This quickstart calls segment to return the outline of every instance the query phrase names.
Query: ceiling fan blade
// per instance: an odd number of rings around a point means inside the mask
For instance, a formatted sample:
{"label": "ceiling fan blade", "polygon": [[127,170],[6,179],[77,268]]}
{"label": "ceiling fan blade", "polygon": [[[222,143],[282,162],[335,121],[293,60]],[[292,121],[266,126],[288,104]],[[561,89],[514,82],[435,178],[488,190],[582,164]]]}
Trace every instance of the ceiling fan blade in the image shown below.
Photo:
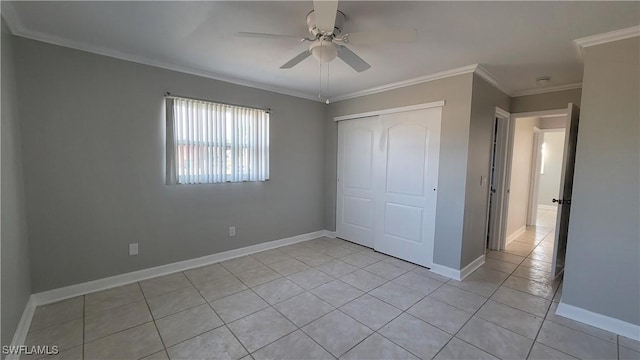
{"label": "ceiling fan blade", "polygon": [[338,57],[358,72],[362,72],[372,67],[365,61],[348,48],[344,46],[339,46]]}
{"label": "ceiling fan blade", "polygon": [[296,39],[300,40],[304,38],[298,35],[276,34],[268,33],[246,32],[238,32],[235,36],[242,37],[262,38],[269,39]]}
{"label": "ceiling fan blade", "polygon": [[333,34],[334,30],[335,23],[338,4],[338,0],[313,0],[316,25],[319,30],[323,33],[328,34]]}
{"label": "ceiling fan blade", "polygon": [[288,69],[293,67],[311,55],[311,52],[308,50],[304,51],[293,58],[286,63],[281,66],[280,69]]}
{"label": "ceiling fan blade", "polygon": [[365,32],[357,32],[346,35],[346,43],[355,45],[384,43],[393,42],[412,42],[416,40],[417,36],[417,32],[414,28],[409,30],[380,30]]}

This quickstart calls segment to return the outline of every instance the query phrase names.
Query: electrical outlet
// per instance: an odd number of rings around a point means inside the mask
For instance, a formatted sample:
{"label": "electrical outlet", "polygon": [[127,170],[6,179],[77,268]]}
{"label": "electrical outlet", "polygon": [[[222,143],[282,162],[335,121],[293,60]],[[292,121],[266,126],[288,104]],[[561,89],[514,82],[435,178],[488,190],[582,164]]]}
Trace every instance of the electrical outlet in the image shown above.
{"label": "electrical outlet", "polygon": [[229,226],[229,236],[233,237],[234,236],[236,235],[236,230],[235,226],[231,226],[230,228]]}
{"label": "electrical outlet", "polygon": [[138,243],[132,243],[130,244],[129,245],[129,254],[130,256],[134,255],[138,255]]}

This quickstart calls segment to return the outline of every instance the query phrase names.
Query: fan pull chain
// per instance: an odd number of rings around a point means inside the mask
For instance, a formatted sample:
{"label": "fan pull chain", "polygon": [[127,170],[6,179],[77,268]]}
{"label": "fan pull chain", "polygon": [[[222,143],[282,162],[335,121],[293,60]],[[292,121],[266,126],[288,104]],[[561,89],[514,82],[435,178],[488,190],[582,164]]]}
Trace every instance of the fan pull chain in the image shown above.
{"label": "fan pull chain", "polygon": [[[329,82],[329,63],[327,63],[327,70],[326,87],[326,92],[328,95]],[[326,101],[325,99],[325,104],[329,105],[329,100],[327,95]]]}
{"label": "fan pull chain", "polygon": [[319,71],[320,69],[319,75],[320,73],[319,80],[320,90],[318,96],[321,100],[323,96],[322,77],[322,64],[320,61],[319,66]]}

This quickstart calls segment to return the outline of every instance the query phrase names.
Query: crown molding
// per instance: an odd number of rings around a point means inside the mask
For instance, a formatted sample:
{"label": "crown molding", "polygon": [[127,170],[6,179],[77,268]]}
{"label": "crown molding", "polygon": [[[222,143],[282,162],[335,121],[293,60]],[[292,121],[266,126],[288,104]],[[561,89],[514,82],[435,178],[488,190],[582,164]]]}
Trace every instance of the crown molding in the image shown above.
{"label": "crown molding", "polygon": [[[160,61],[142,56],[120,52],[109,48],[84,44],[59,37],[28,30],[23,25],[12,3],[8,1],[1,1],[1,15],[5,20],[12,34],[18,36],[78,50],[160,68],[253,88],[314,101],[324,102],[316,96],[304,92],[242,79],[231,76],[186,66]],[[387,84],[341,95],[329,99],[330,103],[378,93],[469,73],[474,73],[481,77],[495,87],[511,97],[531,95],[581,88],[581,83],[514,91],[507,88],[500,84],[492,74],[479,64],[474,64],[465,66]],[[583,55],[584,48],[609,42],[633,37],[640,36],[640,25],[574,40],[574,44]]]}
{"label": "crown molding", "polygon": [[[141,56],[124,53],[108,48],[84,44],[56,36],[25,29],[10,2],[2,2],[3,9],[2,13],[13,34],[17,36],[65,47],[96,54],[170,70],[230,83],[259,89],[319,102],[325,102],[316,96],[300,92],[241,79],[204,70],[159,61]],[[463,74],[476,72],[480,65],[474,64],[388,84],[343,95],[329,99],[330,102],[339,101],[400,88]],[[482,69],[480,75],[497,87],[497,82],[486,70]],[[11,9],[5,14],[5,8]]]}
{"label": "crown molding", "polygon": [[465,66],[431,74],[421,76],[376,87],[350,93],[329,99],[332,102],[340,101],[378,93],[401,88],[409,86],[428,82],[469,73],[474,73],[478,75],[495,87],[511,97],[511,91],[502,86],[491,73],[479,64],[473,64],[471,65]]}
{"label": "crown molding", "polygon": [[493,75],[483,67],[482,66],[478,64],[476,68],[475,73],[487,81],[492,85],[504,93],[510,96],[513,96],[512,91],[499,84],[499,83]]}
{"label": "crown molding", "polygon": [[272,92],[314,101],[324,102],[315,96],[297,91],[246,80],[230,76],[208,71],[151,59],[143,56],[135,55],[124,53],[108,48],[84,44],[55,36],[38,32],[25,30],[20,26],[12,29],[12,33],[17,36],[91,53],[151,66],[225,82]]}
{"label": "crown molding", "polygon": [[633,37],[640,36],[640,25],[622,29],[604,33],[594,35],[581,38],[574,40],[574,44],[578,47],[581,55],[584,56],[584,49],[587,47],[598,45],[606,43],[625,39]]}
{"label": "crown molding", "polygon": [[582,83],[574,83],[576,84],[571,84],[555,86],[525,90],[515,91],[510,95],[513,97],[515,97],[531,95],[547,93],[567,90],[578,89],[582,88]]}
{"label": "crown molding", "polygon": [[340,101],[349,99],[378,93],[401,88],[409,86],[428,82],[436,80],[474,72],[478,66],[478,64],[474,64],[453,69],[417,77],[397,82],[395,82],[379,86],[342,95],[329,99],[332,102]]}
{"label": "crown molding", "polygon": [[8,1],[0,1],[0,14],[4,19],[11,33],[14,34],[19,31],[23,31],[23,26],[20,20],[12,3]]}

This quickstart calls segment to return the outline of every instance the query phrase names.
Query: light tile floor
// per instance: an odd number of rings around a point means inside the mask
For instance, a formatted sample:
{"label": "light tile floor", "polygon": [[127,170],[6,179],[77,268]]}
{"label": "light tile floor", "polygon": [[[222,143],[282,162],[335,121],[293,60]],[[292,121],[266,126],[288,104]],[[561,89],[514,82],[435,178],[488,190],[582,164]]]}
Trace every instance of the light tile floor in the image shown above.
{"label": "light tile floor", "polygon": [[549,227],[551,228],[555,227],[557,213],[556,209],[551,210],[547,208],[538,207],[536,222],[537,226]]}
{"label": "light tile floor", "polygon": [[462,282],[449,280],[430,271],[340,239],[321,238],[223,262],[70,299],[37,308],[27,339],[27,345],[59,345],[62,352],[56,359],[433,359],[636,359],[640,358],[640,343],[555,315],[562,286],[550,276],[551,229],[534,227],[515,241],[503,252],[489,252],[485,264]]}

